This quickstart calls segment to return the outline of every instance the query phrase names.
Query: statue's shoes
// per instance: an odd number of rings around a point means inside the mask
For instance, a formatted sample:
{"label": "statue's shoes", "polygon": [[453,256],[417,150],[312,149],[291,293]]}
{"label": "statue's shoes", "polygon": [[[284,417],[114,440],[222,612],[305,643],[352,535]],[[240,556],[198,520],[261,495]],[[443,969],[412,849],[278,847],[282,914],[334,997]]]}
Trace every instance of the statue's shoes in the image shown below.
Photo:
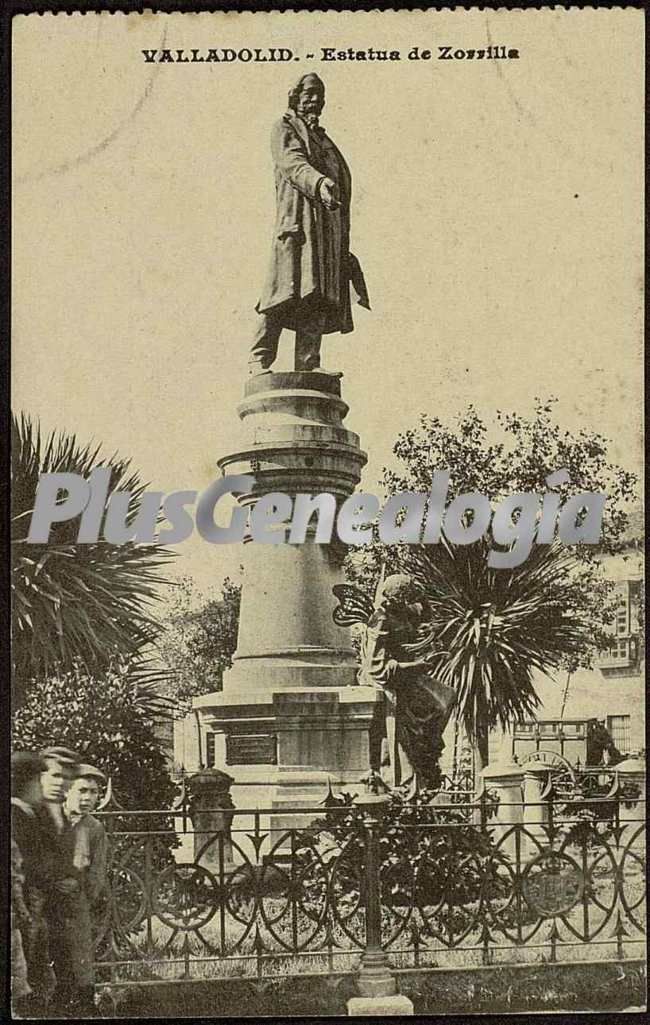
{"label": "statue's shoes", "polygon": [[322,374],[326,376],[341,379],[343,376],[343,372],[335,371],[331,371],[321,367],[315,367],[310,372]]}
{"label": "statue's shoes", "polygon": [[258,361],[253,361],[248,364],[249,369],[248,371],[250,376],[256,376],[258,375],[272,373],[271,368],[266,368]]}

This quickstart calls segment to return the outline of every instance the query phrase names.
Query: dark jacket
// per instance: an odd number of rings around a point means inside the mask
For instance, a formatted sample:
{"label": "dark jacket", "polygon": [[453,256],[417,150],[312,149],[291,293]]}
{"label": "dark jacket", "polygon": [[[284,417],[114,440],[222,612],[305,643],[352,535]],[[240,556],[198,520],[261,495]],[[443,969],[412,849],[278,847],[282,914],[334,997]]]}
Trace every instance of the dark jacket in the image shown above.
{"label": "dark jacket", "polygon": [[40,809],[28,812],[20,806],[12,802],[12,817],[11,824],[12,836],[18,846],[22,859],[26,890],[34,886],[46,893],[51,892],[55,880],[63,877],[63,853],[53,824],[44,810]]}
{"label": "dark jacket", "polygon": [[51,934],[49,909],[55,904],[54,881],[61,877],[62,859],[53,824],[51,829],[48,821],[33,809],[28,810],[14,803],[12,798],[11,838],[19,854],[21,862],[21,885],[25,914],[21,915],[18,923],[21,935],[21,944],[26,964],[27,984],[36,999],[46,1001],[53,991],[56,981],[52,966],[51,950],[56,946],[56,934]]}

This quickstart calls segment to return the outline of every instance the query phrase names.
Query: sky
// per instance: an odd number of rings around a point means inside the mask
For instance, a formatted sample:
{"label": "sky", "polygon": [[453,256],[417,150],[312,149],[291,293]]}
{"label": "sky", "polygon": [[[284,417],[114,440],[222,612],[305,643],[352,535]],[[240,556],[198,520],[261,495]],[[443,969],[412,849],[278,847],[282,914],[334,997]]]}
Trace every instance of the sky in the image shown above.
{"label": "sky", "polygon": [[[535,397],[557,396],[556,416],[569,429],[598,430],[611,439],[610,458],[637,472],[642,468],[643,62],[642,11],[564,10],[259,14],[27,16],[13,19],[13,276],[12,405],[40,418],[44,430],[59,427],[131,459],[154,490],[203,490],[218,474],[216,460],[239,447],[241,431],[235,408],[242,395],[257,300],[269,257],[275,208],[269,134],[297,75],[315,69],[328,90],[322,122],[346,157],[353,174],[352,247],[365,271],[373,310],[354,308],[355,333],[324,340],[323,365],[342,371],[349,428],[359,433],[369,458],[361,487],[373,492],[397,435],[425,412],[449,419],[472,403],[489,420],[497,408],[531,412]],[[145,64],[142,48],[286,47],[299,58],[289,63]],[[190,574],[203,589],[238,571],[238,550],[208,546],[196,536],[179,547],[173,574]],[[490,42],[520,49],[519,61],[407,61],[411,47],[479,47]],[[321,47],[399,49],[400,62],[319,61]]]}

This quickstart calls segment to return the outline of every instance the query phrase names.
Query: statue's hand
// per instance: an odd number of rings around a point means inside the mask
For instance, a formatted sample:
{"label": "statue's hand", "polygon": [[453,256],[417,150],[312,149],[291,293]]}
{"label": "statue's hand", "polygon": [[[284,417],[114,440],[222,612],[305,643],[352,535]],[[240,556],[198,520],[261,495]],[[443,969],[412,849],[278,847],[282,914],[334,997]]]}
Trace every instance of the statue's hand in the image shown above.
{"label": "statue's hand", "polygon": [[328,210],[336,210],[340,205],[340,195],[338,185],[332,180],[328,178],[324,178],[320,184],[320,197],[323,204]]}
{"label": "statue's hand", "polygon": [[400,670],[407,670],[413,668],[419,667],[426,664],[420,661],[399,661],[393,658],[389,658],[385,663],[384,668],[385,677],[390,680],[396,676]]}

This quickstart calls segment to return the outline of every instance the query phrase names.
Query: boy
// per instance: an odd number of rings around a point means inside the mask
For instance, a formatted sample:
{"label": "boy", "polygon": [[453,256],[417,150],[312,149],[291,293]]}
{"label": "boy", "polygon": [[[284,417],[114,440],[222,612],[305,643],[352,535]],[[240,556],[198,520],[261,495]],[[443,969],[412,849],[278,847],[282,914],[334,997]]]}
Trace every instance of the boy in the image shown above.
{"label": "boy", "polygon": [[58,860],[48,856],[49,847],[47,833],[39,813],[43,800],[41,777],[47,766],[41,756],[34,752],[16,752],[11,759],[12,945],[12,995],[16,1013],[25,1017],[40,1016],[44,1011],[56,984],[50,958],[49,930],[45,907],[58,870]]}
{"label": "boy", "polygon": [[64,930],[64,941],[74,982],[73,1001],[79,1014],[86,1016],[94,1014],[94,944],[92,922],[92,910],[106,885],[106,863],[107,845],[104,827],[92,814],[98,804],[100,784],[105,782],[105,775],[91,764],[78,765],[76,779],[71,783],[63,805],[63,812],[68,827],[65,834],[66,855],[79,883],[79,890],[68,899]]}

